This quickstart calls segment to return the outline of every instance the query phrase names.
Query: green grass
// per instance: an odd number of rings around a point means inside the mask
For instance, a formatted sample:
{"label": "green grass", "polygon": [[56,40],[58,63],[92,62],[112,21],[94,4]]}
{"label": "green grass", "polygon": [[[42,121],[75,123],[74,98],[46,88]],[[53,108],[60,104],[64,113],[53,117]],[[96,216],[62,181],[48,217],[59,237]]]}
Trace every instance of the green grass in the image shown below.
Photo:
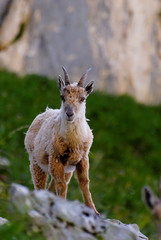
{"label": "green grass", "polygon": [[[99,212],[103,213],[109,218],[114,218],[126,223],[137,223],[142,232],[153,239],[157,239],[155,226],[152,218],[141,199],[141,190],[144,185],[149,184],[156,192],[161,172],[161,148],[160,144],[161,134],[161,106],[145,106],[135,102],[130,96],[122,96],[118,97],[94,92],[89,97],[87,101],[87,117],[91,120],[88,125],[93,129],[94,139],[90,154],[90,187],[95,204]],[[8,193],[8,188],[13,181],[27,186],[33,190],[29,168],[28,156],[24,147],[24,139],[25,133],[35,116],[45,110],[46,106],[56,108],[60,108],[60,99],[59,92],[56,81],[52,81],[42,76],[31,75],[21,78],[14,74],[1,71],[0,77],[0,156],[5,156],[10,160],[11,166],[8,168],[0,167],[0,216],[12,219],[11,214],[7,207]],[[76,181],[73,177],[68,190],[68,199],[78,199],[82,202],[82,198]],[[18,229],[10,227],[8,230],[9,237],[9,232],[16,236],[16,239],[30,239],[30,236],[25,235],[26,224]],[[25,237],[19,238],[20,233]]]}

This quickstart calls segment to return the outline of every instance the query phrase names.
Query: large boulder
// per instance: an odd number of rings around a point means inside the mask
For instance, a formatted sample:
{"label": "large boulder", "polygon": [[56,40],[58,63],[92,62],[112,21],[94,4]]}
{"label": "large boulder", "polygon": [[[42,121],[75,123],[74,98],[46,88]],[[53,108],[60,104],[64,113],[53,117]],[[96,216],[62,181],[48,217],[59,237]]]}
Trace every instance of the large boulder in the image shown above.
{"label": "large boulder", "polygon": [[12,184],[10,191],[10,203],[12,204],[14,211],[17,211],[23,215],[28,215],[29,218],[33,225],[37,226],[42,230],[44,235],[46,239],[55,240],[57,239],[62,240],[84,240],[82,239],[93,240],[99,239],[106,240],[140,240],[147,239],[139,230],[138,226],[135,224],[130,224],[126,225],[117,220],[104,219],[96,214],[93,210],[77,201],[67,201],[56,196],[52,193],[46,190],[39,190],[29,191],[28,188],[18,184]]}
{"label": "large boulder", "polygon": [[88,67],[92,67],[91,77],[95,82],[96,88],[106,91],[113,94],[119,94],[128,93],[135,97],[138,101],[146,103],[156,103],[161,102],[161,42],[161,0],[141,0],[122,0],[116,1],[92,0],[82,0],[78,1],[70,0],[20,0],[1,0],[0,20],[0,66],[21,74],[32,73],[44,74],[54,78],[61,73],[61,66],[64,65],[69,71],[74,80],[78,78]]}

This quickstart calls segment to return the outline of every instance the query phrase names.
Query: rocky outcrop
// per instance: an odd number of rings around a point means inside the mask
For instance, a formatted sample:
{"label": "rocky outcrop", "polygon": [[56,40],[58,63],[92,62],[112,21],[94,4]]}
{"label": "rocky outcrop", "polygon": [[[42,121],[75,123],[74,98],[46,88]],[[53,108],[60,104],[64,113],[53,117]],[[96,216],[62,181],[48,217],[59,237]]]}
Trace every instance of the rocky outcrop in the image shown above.
{"label": "rocky outcrop", "polygon": [[57,239],[62,240],[79,240],[83,239],[90,240],[103,239],[118,240],[140,240],[147,239],[139,230],[138,226],[135,224],[130,224],[126,225],[117,220],[104,219],[96,214],[93,210],[82,204],[77,201],[71,202],[72,201],[67,201],[56,196],[50,192],[45,190],[34,191],[30,191],[25,187],[21,185],[16,184],[12,184],[10,191],[10,202],[12,205],[14,210],[22,214],[27,214],[33,225],[37,226],[42,230],[44,235],[46,239],[55,240]]}
{"label": "rocky outcrop", "polygon": [[[0,31],[0,66],[21,74],[32,73],[36,73],[56,77],[61,73],[61,66],[65,65],[73,79],[77,79],[88,67],[92,67],[91,77],[95,82],[96,88],[106,91],[113,94],[119,94],[128,93],[135,97],[138,101],[151,104],[161,102],[161,30],[161,0],[143,0],[132,0],[107,1],[101,0],[83,0],[77,1],[71,0],[67,1],[63,0],[58,1],[54,0],[1,0],[0,6],[4,11],[0,10],[0,18],[1,22]],[[18,32],[21,37],[16,37]]]}
{"label": "rocky outcrop", "polygon": [[[0,36],[0,50],[7,48],[12,43],[18,38],[21,33],[23,27],[27,22],[31,13],[31,4],[32,0],[24,0],[18,1],[20,0],[6,1],[2,0],[1,5],[1,17]],[[3,8],[3,12],[2,10]]]}
{"label": "rocky outcrop", "polygon": [[5,68],[11,71],[12,71],[16,72],[20,74],[24,74],[26,73],[25,68],[25,56],[28,50],[29,45],[28,38],[28,26],[29,22],[32,12],[32,4],[33,0],[1,0],[0,3],[0,64],[1,68]]}

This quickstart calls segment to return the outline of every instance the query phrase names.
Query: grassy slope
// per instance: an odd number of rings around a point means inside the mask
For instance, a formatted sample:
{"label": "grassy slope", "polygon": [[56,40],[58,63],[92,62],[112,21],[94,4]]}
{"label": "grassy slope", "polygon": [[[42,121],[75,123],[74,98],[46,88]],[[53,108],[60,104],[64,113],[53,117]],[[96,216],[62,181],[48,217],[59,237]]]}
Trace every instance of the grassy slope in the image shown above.
{"label": "grassy slope", "polygon": [[[161,154],[160,140],[161,136],[161,106],[155,107],[145,106],[137,103],[131,98],[127,96],[115,97],[96,92],[91,94],[87,101],[87,116],[91,121],[89,122],[94,134],[94,141],[90,155],[90,185],[93,198],[97,208],[101,213],[105,213],[107,217],[118,219],[126,223],[137,223],[143,232],[149,236],[155,237],[155,228],[150,215],[144,205],[141,199],[141,189],[145,184],[149,184],[156,191],[161,171],[161,166],[160,162]],[[45,110],[46,106],[56,108],[60,108],[60,101],[59,92],[55,81],[51,81],[43,77],[31,75],[27,76],[22,79],[13,74],[4,72],[0,72],[0,151],[0,155],[8,157],[11,162],[10,170],[0,168],[0,173],[1,177],[0,186],[1,193],[0,198],[0,216],[5,217],[8,213],[7,207],[2,207],[2,203],[5,204],[7,197],[7,192],[2,185],[9,186],[11,182],[17,182],[26,185],[31,189],[33,188],[29,171],[29,165],[28,156],[24,148],[24,134],[27,130],[27,128],[37,114]],[[82,200],[76,180],[73,178],[70,184],[68,194],[68,199],[77,199]]]}

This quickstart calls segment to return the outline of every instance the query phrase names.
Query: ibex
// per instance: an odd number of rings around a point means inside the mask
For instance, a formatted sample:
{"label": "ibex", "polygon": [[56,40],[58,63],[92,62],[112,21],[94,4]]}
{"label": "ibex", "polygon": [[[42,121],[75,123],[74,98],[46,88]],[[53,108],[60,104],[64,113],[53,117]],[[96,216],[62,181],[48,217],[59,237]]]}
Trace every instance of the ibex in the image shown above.
{"label": "ibex", "polygon": [[45,112],[40,114],[35,118],[26,134],[25,141],[25,145],[26,149],[29,154],[30,164],[30,169],[35,189],[45,189],[47,184],[47,177],[49,173],[51,176],[51,180],[48,189],[57,195],[65,199],[67,192],[67,187],[74,170],[78,180],[80,189],[82,192],[85,204],[93,209],[98,215],[98,213],[92,200],[91,194],[89,190],[89,176],[88,178],[89,163],[88,154],[93,141],[93,135],[86,120],[85,113],[85,102],[87,97],[93,90],[93,81],[89,82],[84,89],[83,85],[88,73],[90,69],[85,72],[78,83],[70,83],[69,76],[65,68],[63,67],[65,82],[59,75],[58,81],[58,85],[62,102],[60,109],[51,109],[47,108]]}
{"label": "ibex", "polygon": [[150,210],[152,214],[154,217],[158,233],[158,236],[160,240],[161,238],[161,180],[160,178],[159,189],[159,198],[155,195],[149,186],[144,186],[143,191],[142,189],[142,193],[143,199],[145,203]]}

